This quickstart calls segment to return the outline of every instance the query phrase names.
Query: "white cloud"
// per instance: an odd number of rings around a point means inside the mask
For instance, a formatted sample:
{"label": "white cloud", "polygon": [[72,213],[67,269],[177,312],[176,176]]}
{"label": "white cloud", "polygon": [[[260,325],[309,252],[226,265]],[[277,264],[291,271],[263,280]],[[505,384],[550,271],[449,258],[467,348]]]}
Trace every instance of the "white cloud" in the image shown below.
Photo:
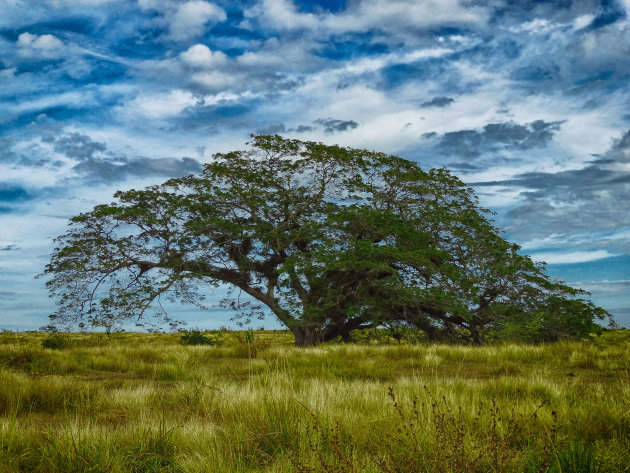
{"label": "white cloud", "polygon": [[[480,202],[481,206],[496,211],[513,206],[522,202],[522,189],[503,186],[485,186],[482,188],[476,188],[475,190]],[[475,188],[474,183],[472,183],[466,178],[466,182],[474,188]]]}
{"label": "white cloud", "polygon": [[186,40],[203,34],[207,23],[215,23],[225,21],[227,17],[225,11],[221,8],[213,4],[198,0],[187,2],[178,6],[174,14],[170,20],[170,37],[175,40]]}
{"label": "white cloud", "polygon": [[13,112],[20,113],[32,112],[58,106],[71,107],[80,107],[88,105],[95,105],[96,103],[91,92],[86,93],[78,92],[67,92],[55,95],[50,94],[50,95],[28,101],[24,100],[8,108]]}
{"label": "white cloud", "polygon": [[263,2],[244,12],[246,20],[243,26],[250,26],[253,20],[280,30],[323,29],[333,32],[354,32],[381,29],[396,32],[407,29],[413,30],[441,24],[484,24],[489,16],[486,7],[462,6],[458,0],[369,0],[353,3],[344,11],[334,14],[329,12],[317,14],[299,12],[291,0],[263,0]]}
{"label": "white cloud", "polygon": [[13,67],[12,68],[8,68],[0,70],[0,78],[6,79],[7,80],[12,79],[16,76],[17,68]]}
{"label": "white cloud", "polygon": [[[448,48],[417,48],[400,53],[396,52],[347,61],[336,69],[326,69],[306,77],[303,83],[277,101],[273,107],[267,105],[267,113],[290,127],[308,123],[322,117],[331,117],[343,120],[354,120],[360,124],[358,128],[335,136],[335,142],[350,146],[374,148],[386,152],[399,152],[417,147],[420,135],[428,130],[441,132],[470,127],[472,122],[475,127],[486,124],[501,96],[490,86],[479,95],[459,97],[453,106],[448,109],[434,111],[429,115],[419,104],[437,95],[430,90],[440,88],[440,83],[429,80],[423,82],[420,89],[415,82],[392,91],[372,86],[362,78],[393,64],[415,63],[424,59],[441,57],[455,51]],[[312,130],[306,138],[330,142],[330,137],[321,131]],[[488,82],[496,81],[498,77],[489,77]],[[308,110],[304,110],[304,103],[310,104]],[[410,121],[413,125],[402,130]],[[420,119],[426,115],[426,120]]]}
{"label": "white cloud", "polygon": [[164,21],[168,26],[169,31],[168,38],[178,41],[185,41],[204,34],[207,25],[225,21],[227,17],[225,10],[215,4],[200,0],[193,0],[185,2],[174,0],[138,0],[138,4],[142,10],[153,10],[159,12],[162,16]]}
{"label": "white cloud", "polygon": [[191,92],[177,89],[167,93],[142,95],[139,96],[124,105],[124,111],[129,115],[142,117],[152,119],[162,119],[172,117],[178,115],[188,107],[198,104],[199,100]]}
{"label": "white cloud", "polygon": [[549,264],[568,264],[588,262],[616,256],[615,254],[612,254],[605,250],[597,250],[593,251],[578,251],[567,253],[539,253],[530,255],[533,261],[543,261]]}
{"label": "white cloud", "polygon": [[142,10],[156,9],[157,10],[162,2],[161,2],[157,0],[138,0],[138,4]]}
{"label": "white cloud", "polygon": [[256,51],[249,50],[236,58],[237,63],[254,71],[264,68],[273,68],[276,70],[287,70],[287,64],[291,65],[290,71],[297,73],[307,71],[320,70],[324,61],[314,56],[309,49],[309,45],[305,44],[303,40],[291,41],[279,41],[277,38],[273,37],[265,41]]}
{"label": "white cloud", "polygon": [[532,34],[545,34],[559,27],[558,25],[548,20],[538,18],[531,21],[523,23],[517,26],[510,27],[509,30],[514,33],[526,32]]}
{"label": "white cloud", "polygon": [[[44,166],[37,167],[37,172],[33,172],[33,167],[27,166],[4,166],[2,170],[2,178],[4,181],[14,183],[30,189],[39,189],[56,185],[64,178],[69,176],[71,172],[71,164],[68,159],[61,158],[54,164],[48,163]],[[46,157],[58,156],[52,153]]]}
{"label": "white cloud", "polygon": [[281,30],[310,29],[317,28],[321,22],[320,18],[311,13],[299,13],[291,0],[263,0],[261,3],[244,12],[244,15],[247,20],[254,20],[258,22],[263,22]]}
{"label": "white cloud", "polygon": [[187,50],[180,54],[180,58],[184,64],[190,67],[202,69],[206,69],[223,65],[227,62],[227,57],[222,51],[211,51],[205,44],[195,44]]}
{"label": "white cloud", "polygon": [[244,80],[237,80],[238,72],[234,70],[234,61],[220,51],[213,51],[203,44],[195,44],[187,50],[176,56],[160,60],[147,60],[140,63],[137,67],[149,76],[158,81],[165,77],[169,78],[172,83],[178,83],[200,88],[208,92],[217,92],[222,89],[237,86],[241,89],[252,83]]}
{"label": "white cloud", "polygon": [[48,0],[47,3],[54,8],[64,8],[71,7],[79,5],[84,5],[92,7],[96,7],[119,1],[120,0]]}
{"label": "white cloud", "polygon": [[236,94],[228,92],[222,92],[212,95],[208,95],[203,98],[203,105],[208,106],[227,103],[230,102],[235,102],[240,100],[253,98],[259,96],[259,94],[255,94],[250,92],[246,92],[242,94]]}
{"label": "white cloud", "polygon": [[326,20],[327,27],[335,30],[356,31],[363,31],[375,28],[385,28],[393,30],[404,28],[417,29],[442,24],[466,23],[471,24],[484,24],[487,20],[489,15],[485,7],[462,6],[458,0],[426,0],[422,1],[412,0],[366,0],[357,3],[342,14],[329,16]]}
{"label": "white cloud", "polygon": [[122,57],[101,53],[88,48],[82,47],[72,42],[64,42],[54,35],[48,34],[40,35],[24,32],[19,35],[16,43],[18,55],[25,57],[54,58],[64,57],[68,59],[74,56],[74,60],[68,70],[69,75],[73,77],[79,77],[90,72],[91,68],[88,63],[85,62],[79,57],[85,55],[108,61],[131,66],[132,62]]}
{"label": "white cloud", "polygon": [[64,46],[63,42],[53,35],[50,34],[38,35],[25,32],[18,36],[17,44],[20,54],[25,56],[36,55],[48,57],[54,57],[60,55]]}
{"label": "white cloud", "polygon": [[630,229],[621,229],[623,230],[613,232],[613,233],[606,237],[610,240],[630,240]]}
{"label": "white cloud", "polygon": [[577,30],[581,29],[587,26],[593,21],[594,17],[594,15],[586,14],[588,15],[582,15],[576,18],[573,22],[573,27],[576,31]]}
{"label": "white cloud", "polygon": [[235,76],[232,74],[225,73],[218,71],[211,71],[207,72],[201,72],[193,74],[190,78],[190,83],[194,85],[202,88],[208,91],[215,91],[235,85],[238,81],[235,80]]}
{"label": "white cloud", "polygon": [[[520,244],[523,250],[541,249],[553,247],[557,247],[559,245],[566,245],[566,235],[561,234],[557,233],[554,233],[546,236],[534,238],[528,241]],[[587,234],[588,238],[592,238],[592,234]]]}
{"label": "white cloud", "polygon": [[630,288],[630,280],[603,280],[599,281],[594,281],[578,282],[572,283],[573,286],[582,288],[590,292],[596,292],[615,293],[626,294]]}

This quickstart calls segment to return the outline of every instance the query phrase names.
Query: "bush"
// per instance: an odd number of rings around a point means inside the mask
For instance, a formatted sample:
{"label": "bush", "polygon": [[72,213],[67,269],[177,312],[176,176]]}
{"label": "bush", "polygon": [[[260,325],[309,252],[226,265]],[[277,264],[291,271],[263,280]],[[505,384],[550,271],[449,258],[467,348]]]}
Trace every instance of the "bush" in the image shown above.
{"label": "bush", "polygon": [[210,337],[203,334],[198,330],[193,330],[186,332],[180,337],[179,342],[182,345],[215,345],[217,342]]}
{"label": "bush", "polygon": [[43,339],[41,343],[43,348],[52,349],[62,349],[67,347],[69,343],[67,339],[62,335],[58,333],[54,333]]}

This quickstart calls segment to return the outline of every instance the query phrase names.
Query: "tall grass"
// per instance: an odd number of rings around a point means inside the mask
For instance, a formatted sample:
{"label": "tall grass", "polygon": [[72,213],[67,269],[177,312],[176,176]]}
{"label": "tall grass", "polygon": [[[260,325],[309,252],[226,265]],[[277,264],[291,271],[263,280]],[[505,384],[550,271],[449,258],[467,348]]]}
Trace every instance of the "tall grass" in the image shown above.
{"label": "tall grass", "polygon": [[58,350],[41,346],[47,334],[0,334],[0,472],[158,472],[360,472],[630,472],[630,339],[624,331],[612,332],[592,341],[531,346],[510,344],[482,347],[398,344],[328,345],[305,349],[292,347],[290,334],[267,332],[205,334],[220,343],[213,345],[181,345],[181,334],[63,334],[65,344]]}

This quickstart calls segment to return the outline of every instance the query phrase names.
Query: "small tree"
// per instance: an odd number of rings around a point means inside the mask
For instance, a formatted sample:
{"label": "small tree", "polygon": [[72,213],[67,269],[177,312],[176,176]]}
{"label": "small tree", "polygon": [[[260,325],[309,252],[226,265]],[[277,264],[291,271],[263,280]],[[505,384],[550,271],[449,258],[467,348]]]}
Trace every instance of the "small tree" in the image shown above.
{"label": "small tree", "polygon": [[[162,322],[172,322],[160,304],[161,297],[203,306],[202,287],[226,285],[250,298],[230,297],[222,301],[245,317],[259,315],[265,306],[294,334],[297,345],[309,345],[340,337],[348,339],[351,331],[391,322],[404,323],[422,329],[430,339],[464,338],[478,344],[508,321],[549,323],[558,334],[582,335],[596,327],[593,320],[609,314],[580,297],[583,292],[549,280],[543,268],[517,252],[519,247],[504,240],[480,207],[472,191],[444,168],[425,172],[410,161],[380,153],[269,136],[254,136],[249,150],[217,154],[200,174],[171,180],[146,189],[115,193],[118,201],[72,218],[69,231],[61,236],[44,273],[52,277],[46,284],[59,300],[59,310],[51,316],[53,322],[107,326],[133,320],[142,324],[153,316]],[[567,314],[558,301],[569,301],[577,311]]]}

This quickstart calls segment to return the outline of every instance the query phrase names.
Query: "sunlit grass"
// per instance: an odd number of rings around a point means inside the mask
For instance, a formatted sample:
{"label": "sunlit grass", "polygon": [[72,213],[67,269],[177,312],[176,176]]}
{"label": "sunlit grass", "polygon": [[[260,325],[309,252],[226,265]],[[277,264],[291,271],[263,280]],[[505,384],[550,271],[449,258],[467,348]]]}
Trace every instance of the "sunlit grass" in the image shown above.
{"label": "sunlit grass", "polygon": [[181,346],[178,334],[66,335],[66,349],[44,349],[41,343],[47,334],[0,334],[0,471],[73,472],[184,471],[188,472],[401,471],[561,471],[623,471],[630,471],[630,337],[622,331],[608,333],[596,340],[545,345],[501,345],[482,347],[438,345],[326,345],[310,348],[294,348],[289,333],[255,332],[253,344],[240,333],[209,334],[220,338],[220,345]]}

